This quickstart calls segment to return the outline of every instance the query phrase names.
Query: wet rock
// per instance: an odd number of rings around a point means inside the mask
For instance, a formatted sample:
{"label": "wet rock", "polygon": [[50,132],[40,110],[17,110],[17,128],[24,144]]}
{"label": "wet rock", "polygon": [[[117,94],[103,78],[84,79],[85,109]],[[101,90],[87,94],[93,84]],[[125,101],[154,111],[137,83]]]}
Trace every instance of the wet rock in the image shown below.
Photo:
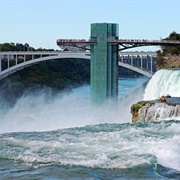
{"label": "wet rock", "polygon": [[159,99],[151,101],[144,101],[138,102],[138,103],[131,106],[132,120],[133,123],[138,122],[151,122],[164,120],[175,119],[180,119],[180,97],[176,97],[164,96],[165,97],[160,97]]}

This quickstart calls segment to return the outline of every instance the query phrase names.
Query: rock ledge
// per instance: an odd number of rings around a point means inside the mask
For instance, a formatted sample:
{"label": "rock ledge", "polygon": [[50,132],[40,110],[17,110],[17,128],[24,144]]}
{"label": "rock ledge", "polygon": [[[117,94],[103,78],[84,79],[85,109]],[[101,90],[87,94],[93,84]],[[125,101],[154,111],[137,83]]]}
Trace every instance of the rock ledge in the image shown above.
{"label": "rock ledge", "polygon": [[151,122],[169,119],[174,119],[179,118],[180,120],[180,97],[172,97],[168,95],[167,96],[163,96],[156,100],[148,101],[141,101],[131,106],[132,120],[133,123],[140,122]]}

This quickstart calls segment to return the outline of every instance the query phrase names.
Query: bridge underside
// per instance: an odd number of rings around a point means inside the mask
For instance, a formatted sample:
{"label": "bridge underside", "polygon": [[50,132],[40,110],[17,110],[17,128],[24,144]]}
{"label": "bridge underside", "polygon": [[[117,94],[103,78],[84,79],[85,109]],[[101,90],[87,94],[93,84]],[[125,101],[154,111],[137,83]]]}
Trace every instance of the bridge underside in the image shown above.
{"label": "bridge underside", "polygon": [[152,76],[152,74],[150,72],[146,71],[143,70],[137,67],[133,66],[129,65],[131,64],[127,64],[120,62],[118,62],[118,65],[122,67],[126,68],[138,73],[143,75],[149,78],[153,77]]}
{"label": "bridge underside", "polygon": [[120,42],[119,46],[118,51],[121,51],[133,48],[135,48],[147,46],[154,46],[152,44],[148,44],[142,43],[143,44],[137,43],[138,44],[132,43],[133,44],[129,43],[130,44],[123,43],[121,44]]}
{"label": "bridge underside", "polygon": [[[119,46],[118,51],[121,51],[133,48],[135,48],[149,46],[161,46],[163,45],[158,42],[159,41],[155,42],[151,42],[147,43],[142,41],[143,42],[131,42],[125,43],[127,42],[119,43],[118,42]],[[167,43],[163,43],[164,46],[179,46],[179,44],[172,44],[174,45]]]}

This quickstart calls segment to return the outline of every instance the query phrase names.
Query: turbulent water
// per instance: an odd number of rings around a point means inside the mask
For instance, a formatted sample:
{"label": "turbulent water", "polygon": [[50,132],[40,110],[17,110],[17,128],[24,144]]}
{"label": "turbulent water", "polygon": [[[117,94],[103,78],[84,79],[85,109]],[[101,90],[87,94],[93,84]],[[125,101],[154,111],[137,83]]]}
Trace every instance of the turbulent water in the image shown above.
{"label": "turbulent water", "polygon": [[173,122],[167,122],[152,124],[139,124],[133,125],[128,123],[124,124],[109,124],[91,125],[79,128],[73,128],[43,132],[22,132],[2,134],[0,137],[1,142],[0,147],[1,152],[0,157],[0,176],[15,179],[28,179],[39,178],[46,179],[55,178],[100,179],[126,178],[135,179],[160,179],[166,177],[171,177],[172,179],[180,177],[180,156],[179,152],[180,148],[180,126],[179,122],[171,121]]}
{"label": "turbulent water", "polygon": [[125,78],[119,80],[119,87],[120,91],[117,105],[108,104],[101,107],[94,107],[90,106],[89,89],[88,85],[73,90],[72,94],[63,94],[53,97],[44,92],[37,96],[31,95],[21,98],[15,106],[5,114],[1,111],[0,142],[0,179],[41,179],[46,180],[69,179],[86,179],[90,180],[99,179],[144,179],[180,179],[180,120],[163,121],[156,123],[143,123],[131,124],[130,106],[143,98],[144,84],[147,80],[146,78]]}

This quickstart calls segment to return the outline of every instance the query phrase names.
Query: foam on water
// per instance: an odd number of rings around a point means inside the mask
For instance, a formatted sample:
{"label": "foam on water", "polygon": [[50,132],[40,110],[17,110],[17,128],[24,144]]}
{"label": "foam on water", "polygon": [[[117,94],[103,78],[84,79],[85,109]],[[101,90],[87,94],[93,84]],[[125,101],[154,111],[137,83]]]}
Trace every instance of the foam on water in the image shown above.
{"label": "foam on water", "polygon": [[180,149],[180,123],[173,121],[175,122],[166,122],[147,124],[138,124],[134,125],[130,124],[106,124],[87,126],[80,128],[75,128],[60,130],[45,132],[38,132],[2,134],[0,137],[1,142],[0,149],[1,149],[0,158],[9,159],[22,162],[33,167],[45,166],[54,164],[91,167],[108,168],[130,168],[139,165],[148,164],[155,169],[157,164],[161,164],[163,166],[175,169],[180,171],[180,161],[179,163],[180,155],[179,153]]}

